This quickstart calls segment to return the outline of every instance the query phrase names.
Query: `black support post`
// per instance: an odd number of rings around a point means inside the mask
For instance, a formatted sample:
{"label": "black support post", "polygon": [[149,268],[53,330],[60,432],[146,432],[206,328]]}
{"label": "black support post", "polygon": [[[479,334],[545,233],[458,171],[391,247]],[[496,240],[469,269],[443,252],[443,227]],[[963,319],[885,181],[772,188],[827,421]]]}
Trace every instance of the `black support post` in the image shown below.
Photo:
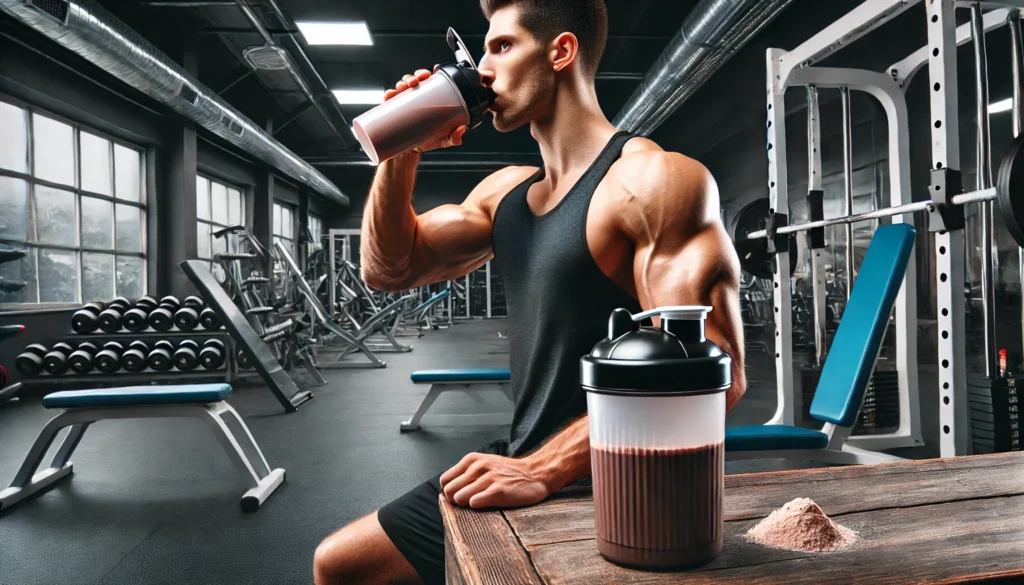
{"label": "black support post", "polygon": [[298,243],[298,258],[296,259],[302,269],[305,270],[307,265],[307,252],[309,247],[308,234],[309,223],[308,219],[309,213],[309,202],[310,194],[308,190],[300,187],[297,213],[298,215],[298,237],[296,240]]}

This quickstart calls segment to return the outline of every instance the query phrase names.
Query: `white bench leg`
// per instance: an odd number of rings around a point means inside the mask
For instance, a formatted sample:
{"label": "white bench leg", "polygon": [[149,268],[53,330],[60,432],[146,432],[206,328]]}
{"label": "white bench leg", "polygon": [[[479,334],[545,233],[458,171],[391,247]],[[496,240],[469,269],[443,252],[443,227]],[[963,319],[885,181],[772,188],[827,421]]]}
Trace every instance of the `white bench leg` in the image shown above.
{"label": "white bench leg", "polygon": [[410,419],[403,421],[400,425],[400,431],[404,432],[418,430],[420,425],[420,420],[440,394],[444,391],[449,389],[445,385],[433,384],[414,414]]}
{"label": "white bench leg", "polygon": [[284,469],[271,469],[247,427],[234,409],[225,402],[221,402],[204,406],[206,416],[203,417],[227,451],[229,457],[242,474],[246,476],[252,488],[243,495],[241,502],[243,510],[249,512],[254,511],[284,482]]}
{"label": "white bench leg", "polygon": [[[72,473],[73,467],[68,460],[80,441],[89,424],[88,422],[76,422],[74,418],[66,412],[62,412],[49,421],[40,432],[9,487],[0,493],[0,510],[8,508]],[[50,466],[38,473],[35,472],[56,436],[63,428],[71,426]]]}

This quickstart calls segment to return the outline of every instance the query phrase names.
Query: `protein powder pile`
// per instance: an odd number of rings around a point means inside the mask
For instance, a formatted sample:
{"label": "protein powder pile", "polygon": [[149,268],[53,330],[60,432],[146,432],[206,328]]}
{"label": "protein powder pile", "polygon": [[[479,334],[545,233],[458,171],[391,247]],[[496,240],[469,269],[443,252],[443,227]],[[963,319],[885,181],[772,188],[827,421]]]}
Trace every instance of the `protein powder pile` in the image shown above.
{"label": "protein powder pile", "polygon": [[827,517],[818,505],[809,498],[797,498],[780,507],[746,533],[749,541],[775,548],[807,552],[836,552],[844,549],[855,542],[857,538],[856,532],[837,524]]}

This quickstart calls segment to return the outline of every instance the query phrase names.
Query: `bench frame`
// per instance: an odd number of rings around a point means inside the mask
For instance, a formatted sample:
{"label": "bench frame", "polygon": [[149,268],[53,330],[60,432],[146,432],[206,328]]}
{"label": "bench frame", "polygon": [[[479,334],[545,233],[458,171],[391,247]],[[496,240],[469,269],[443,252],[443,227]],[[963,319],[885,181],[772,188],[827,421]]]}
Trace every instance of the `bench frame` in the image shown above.
{"label": "bench frame", "polygon": [[[253,512],[284,482],[285,470],[280,468],[271,469],[245,423],[230,405],[223,401],[205,404],[174,404],[109,407],[78,407],[68,408],[50,420],[42,429],[9,487],[0,493],[0,510],[4,510],[44,489],[72,473],[73,467],[70,458],[90,424],[101,420],[147,418],[198,418],[206,423],[225,449],[229,457],[251,487],[241,498],[242,511]],[[67,426],[68,430],[49,465],[41,471],[36,472],[58,433]]]}
{"label": "bench frame", "polygon": [[[474,398],[479,391],[492,389],[499,390],[514,404],[514,399],[511,392],[510,381],[478,380],[462,380],[447,382],[443,381],[423,382],[413,382],[418,385],[430,384],[431,387],[414,414],[408,419],[400,423],[400,432],[415,431],[419,429],[425,415],[434,402],[442,393],[452,391],[461,391]],[[431,415],[427,417],[427,423],[442,425],[467,424],[492,425],[501,425],[510,424],[512,419],[512,413],[486,413],[482,414],[457,414]]]}

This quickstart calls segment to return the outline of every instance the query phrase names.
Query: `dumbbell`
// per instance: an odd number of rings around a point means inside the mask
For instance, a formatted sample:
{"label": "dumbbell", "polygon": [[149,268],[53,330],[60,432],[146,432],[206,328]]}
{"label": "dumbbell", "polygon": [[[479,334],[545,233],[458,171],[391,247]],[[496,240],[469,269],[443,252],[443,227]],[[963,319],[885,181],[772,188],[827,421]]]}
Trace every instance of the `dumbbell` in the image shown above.
{"label": "dumbbell", "polygon": [[220,326],[220,321],[218,315],[210,308],[208,307],[203,309],[199,318],[201,326],[205,329],[210,330],[218,329]]}
{"label": "dumbbell", "polygon": [[82,308],[74,313],[72,317],[72,327],[75,332],[81,334],[86,334],[94,331],[99,328],[99,315],[106,309],[101,303],[91,302],[85,304]]}
{"label": "dumbbell", "polygon": [[236,360],[237,364],[240,369],[250,369],[252,366],[250,361],[247,355],[243,351],[239,350],[237,353]]}
{"label": "dumbbell", "polygon": [[174,351],[173,346],[168,340],[160,340],[155,343],[153,349],[149,352],[148,359],[148,364],[150,368],[156,371],[165,371],[170,369],[172,365],[172,355]]}
{"label": "dumbbell", "polygon": [[146,369],[148,362],[149,348],[147,344],[140,340],[134,340],[129,345],[129,349],[123,352],[121,359],[122,365],[125,370],[131,372],[140,372]]}
{"label": "dumbbell", "polygon": [[183,306],[192,308],[198,312],[200,312],[205,305],[205,301],[201,297],[194,295],[190,295],[183,300]]}
{"label": "dumbbell", "polygon": [[178,370],[187,371],[193,370],[197,367],[199,362],[197,354],[199,353],[199,347],[198,343],[191,339],[187,339],[180,342],[173,355],[173,361],[174,365]]}
{"label": "dumbbell", "polygon": [[129,309],[129,307],[125,307],[120,303],[110,304],[109,306],[99,314],[99,328],[103,331],[109,333],[121,331],[123,323],[123,316]]}
{"label": "dumbbell", "polygon": [[69,344],[62,342],[58,342],[52,346],[49,352],[44,356],[43,363],[44,370],[51,374],[62,374],[67,371],[68,363],[68,359],[74,350]]}
{"label": "dumbbell", "polygon": [[125,349],[121,343],[114,341],[110,341],[105,343],[102,350],[95,355],[94,364],[98,370],[104,373],[113,373],[119,370],[122,366],[122,355]]}
{"label": "dumbbell", "polygon": [[141,297],[135,301],[135,307],[141,309],[147,313],[152,310],[159,306],[159,303],[151,296],[146,295]]}
{"label": "dumbbell", "polygon": [[181,308],[182,304],[180,300],[176,297],[172,295],[167,295],[160,300],[159,305],[167,305],[173,307],[172,313],[176,311]]}
{"label": "dumbbell", "polygon": [[226,348],[224,342],[219,339],[208,339],[204,344],[203,348],[199,354],[199,360],[203,367],[210,370],[219,368],[224,364]]}
{"label": "dumbbell", "polygon": [[148,304],[140,305],[137,302],[136,306],[124,313],[122,320],[122,325],[127,331],[134,332],[140,332],[144,330],[149,326],[148,321],[149,313],[156,307],[150,308]]}
{"label": "dumbbell", "polygon": [[29,344],[16,359],[15,366],[18,373],[24,376],[34,376],[39,374],[43,369],[43,362],[44,358],[48,352],[45,346],[38,344]]}
{"label": "dumbbell", "polygon": [[149,313],[147,320],[148,324],[156,331],[164,332],[170,330],[174,324],[174,316],[179,307],[174,303],[166,302],[167,297],[161,301],[161,305]]}
{"label": "dumbbell", "polygon": [[174,325],[181,331],[191,331],[197,327],[199,323],[199,311],[193,307],[185,306],[174,313],[173,320]]}
{"label": "dumbbell", "polygon": [[87,374],[93,370],[94,366],[94,357],[99,351],[96,345],[90,342],[84,342],[79,344],[75,351],[71,353],[67,360],[68,364],[73,371],[79,374]]}
{"label": "dumbbell", "polygon": [[122,312],[127,310],[132,306],[132,302],[124,296],[119,296],[107,303],[105,308],[119,308]]}

